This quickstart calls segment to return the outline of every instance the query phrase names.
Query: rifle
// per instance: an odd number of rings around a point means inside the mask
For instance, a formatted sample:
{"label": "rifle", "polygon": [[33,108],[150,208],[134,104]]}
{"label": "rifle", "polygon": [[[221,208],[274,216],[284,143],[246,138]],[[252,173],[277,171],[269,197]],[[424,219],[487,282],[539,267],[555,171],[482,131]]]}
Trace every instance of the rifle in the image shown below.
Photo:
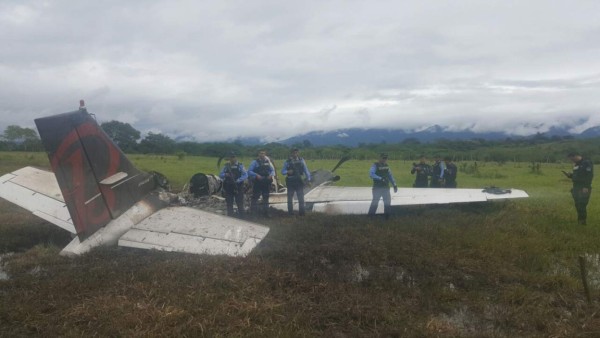
{"label": "rifle", "polygon": [[563,170],[560,171],[568,178],[571,179],[573,174],[571,173],[569,173]]}
{"label": "rifle", "polygon": [[[233,177],[233,174],[231,170],[231,166],[230,165],[226,165],[227,170],[225,179],[224,181],[224,185],[233,185],[233,193],[235,196],[238,192],[238,185],[235,181]],[[221,156],[218,161],[217,165],[220,169],[220,164],[224,156]]]}

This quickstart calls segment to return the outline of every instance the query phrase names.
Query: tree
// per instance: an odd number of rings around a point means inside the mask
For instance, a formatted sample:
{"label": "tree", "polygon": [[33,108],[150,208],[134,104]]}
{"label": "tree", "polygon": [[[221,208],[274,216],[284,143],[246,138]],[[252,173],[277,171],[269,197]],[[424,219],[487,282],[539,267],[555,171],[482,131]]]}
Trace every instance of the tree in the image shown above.
{"label": "tree", "polygon": [[101,127],[107,134],[119,147],[124,152],[134,152],[137,147],[137,142],[140,138],[140,132],[134,128],[128,123],[125,123],[114,120],[113,121],[102,123]]}
{"label": "tree", "polygon": [[176,142],[169,137],[160,133],[156,134],[151,132],[140,142],[139,148],[142,153],[167,154],[171,154],[175,151],[176,147]]}
{"label": "tree", "polygon": [[5,130],[3,136],[7,141],[15,143],[21,143],[25,141],[25,140],[38,139],[37,133],[33,129],[29,128],[23,128],[19,126],[15,125],[9,125]]}
{"label": "tree", "polygon": [[41,143],[36,131],[30,128],[23,128],[19,126],[15,125],[8,125],[4,132],[3,137],[14,149],[28,151],[34,150],[37,151],[41,150]]}

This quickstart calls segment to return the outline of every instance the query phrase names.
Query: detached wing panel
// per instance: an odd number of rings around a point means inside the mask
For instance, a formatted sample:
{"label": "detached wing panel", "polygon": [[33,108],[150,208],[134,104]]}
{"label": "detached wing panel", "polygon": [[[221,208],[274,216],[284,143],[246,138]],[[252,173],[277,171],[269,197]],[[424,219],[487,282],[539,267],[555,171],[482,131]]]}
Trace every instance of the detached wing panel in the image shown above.
{"label": "detached wing panel", "polygon": [[170,207],[161,210],[150,216],[132,228],[119,239],[120,246],[202,254],[240,256],[245,256],[265,237],[269,230],[268,228],[246,221],[185,207]]}
{"label": "detached wing panel", "polygon": [[0,177],[0,197],[5,199],[31,212],[35,215],[64,229],[72,233],[76,233],[74,226],[55,177],[53,173],[43,170],[31,167],[25,167]]}
{"label": "detached wing panel", "polygon": [[[391,191],[391,204],[395,206],[406,205],[416,205],[462,203],[483,202],[490,200],[528,197],[527,193],[521,190],[506,190],[508,193],[498,194],[488,193],[481,189],[451,189],[429,188],[400,188],[396,194]],[[367,214],[372,197],[372,188],[364,187],[351,187],[319,186],[308,193],[305,198],[306,202],[313,203],[313,211],[329,213],[330,214]],[[383,202],[379,203],[378,211],[383,212]]]}

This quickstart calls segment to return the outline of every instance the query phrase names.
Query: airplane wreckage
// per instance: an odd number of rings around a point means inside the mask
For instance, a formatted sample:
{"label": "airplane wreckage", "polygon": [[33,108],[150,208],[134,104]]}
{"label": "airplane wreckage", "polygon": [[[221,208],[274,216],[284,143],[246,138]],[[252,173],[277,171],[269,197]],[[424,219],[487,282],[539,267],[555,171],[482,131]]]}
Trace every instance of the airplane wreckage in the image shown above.
{"label": "airplane wreckage", "polygon": [[[32,167],[25,167],[0,177],[0,197],[22,207],[35,215],[76,235],[60,253],[64,255],[78,255],[102,245],[116,245],[128,247],[216,255],[247,256],[269,232],[269,228],[252,222],[181,205],[182,197],[168,192],[168,182],[160,173],[139,171],[100,127],[93,116],[89,114],[82,103],[77,111],[36,119],[36,125],[50,161],[52,172]],[[330,184],[341,178],[333,173],[347,158],[341,160],[332,171],[318,170],[312,173],[313,181],[305,194],[305,202],[308,210],[330,214],[367,214],[372,196],[371,187],[339,187]],[[392,206],[407,205],[459,203],[529,197],[523,190],[402,188],[392,195]],[[213,196],[221,191],[222,182],[218,176],[200,173],[192,176],[187,193],[196,197]],[[275,178],[269,206],[287,211],[287,193]]]}

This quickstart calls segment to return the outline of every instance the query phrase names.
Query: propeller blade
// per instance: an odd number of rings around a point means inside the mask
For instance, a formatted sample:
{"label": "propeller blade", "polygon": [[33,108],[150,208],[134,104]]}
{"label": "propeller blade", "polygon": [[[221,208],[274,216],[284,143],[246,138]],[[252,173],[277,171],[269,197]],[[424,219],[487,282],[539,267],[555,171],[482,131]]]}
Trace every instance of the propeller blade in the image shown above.
{"label": "propeller blade", "polygon": [[345,162],[351,159],[350,156],[346,156],[342,157],[332,170],[332,172],[336,172],[334,171],[339,167]]}

